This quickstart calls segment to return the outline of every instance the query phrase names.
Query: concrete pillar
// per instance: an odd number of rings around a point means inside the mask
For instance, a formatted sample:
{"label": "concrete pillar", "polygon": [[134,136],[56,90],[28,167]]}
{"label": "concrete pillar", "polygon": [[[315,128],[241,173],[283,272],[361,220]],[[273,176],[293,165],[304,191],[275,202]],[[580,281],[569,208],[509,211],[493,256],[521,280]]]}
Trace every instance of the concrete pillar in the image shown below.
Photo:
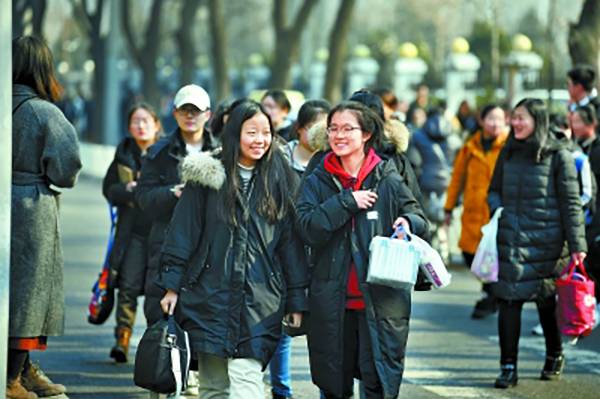
{"label": "concrete pillar", "polygon": [[354,92],[361,89],[373,87],[377,80],[377,74],[379,71],[379,66],[376,60],[371,57],[370,50],[366,45],[359,45],[354,49],[352,58],[348,62],[346,67],[348,76],[348,80],[346,97],[348,97]]}
{"label": "concrete pillar", "polygon": [[422,82],[424,76],[428,69],[424,60],[418,57],[418,49],[413,43],[405,42],[399,47],[399,57],[395,64],[394,69],[395,74],[394,79],[394,93],[400,98],[409,102],[414,100],[416,95],[413,89],[414,86]]}
{"label": "concrete pillar", "polygon": [[0,63],[0,133],[0,150],[1,154],[0,159],[0,398],[5,397],[8,329],[10,262],[10,220],[11,198],[12,150],[12,22],[12,4],[11,0],[0,0],[0,58],[6,60]]}

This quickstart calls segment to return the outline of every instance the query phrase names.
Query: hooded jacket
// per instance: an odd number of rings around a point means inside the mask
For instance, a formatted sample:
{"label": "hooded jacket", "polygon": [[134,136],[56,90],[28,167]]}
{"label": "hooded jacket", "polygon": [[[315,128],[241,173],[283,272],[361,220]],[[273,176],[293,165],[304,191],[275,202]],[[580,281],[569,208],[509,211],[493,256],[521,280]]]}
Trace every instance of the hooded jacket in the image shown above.
{"label": "hooded jacket", "polygon": [[398,173],[392,160],[381,161],[365,179],[361,189],[374,189],[378,195],[378,199],[373,207],[367,210],[359,209],[350,189],[343,189],[341,183],[328,172],[322,163],[303,181],[297,206],[299,228],[305,242],[312,247],[315,264],[312,271],[309,293],[309,308],[311,319],[308,337],[312,381],[320,387],[338,396],[343,395],[343,327],[347,296],[346,290],[351,264],[355,265],[359,288],[363,295],[374,363],[386,397],[397,397],[402,378],[411,302],[411,287],[399,289],[367,284],[366,280],[369,258],[369,246],[372,238],[377,235],[388,236],[392,234],[392,224],[398,216],[403,216],[409,220],[413,233],[423,235],[428,229],[428,224],[418,203]]}
{"label": "hooded jacket", "polygon": [[[402,122],[395,120],[389,120],[385,122],[384,129],[387,142],[383,144],[381,148],[376,149],[377,154],[384,159],[389,159],[393,160],[397,171],[405,181],[414,196],[421,205],[423,205],[423,197],[414,171],[406,154],[409,145],[410,133],[406,127]],[[330,150],[327,134],[327,125],[325,121],[322,121],[313,125],[309,130],[308,138],[310,146],[317,151],[311,159],[305,171],[304,176],[308,176],[319,164],[322,164],[326,151]]]}
{"label": "hooded jacket", "polygon": [[471,254],[475,253],[482,236],[481,227],[489,222],[490,216],[486,200],[489,186],[497,159],[508,135],[507,133],[503,133],[494,140],[489,151],[484,151],[482,144],[482,132],[478,131],[470,138],[459,152],[456,158],[444,208],[447,211],[451,211],[457,204],[460,195],[463,194],[463,211],[461,219],[461,235],[458,245],[465,252]]}
{"label": "hooded jacket", "polygon": [[223,219],[218,210],[224,199],[224,191],[220,190],[226,179],[225,170],[220,161],[204,153],[187,156],[182,166],[182,177],[186,186],[176,207],[162,250],[163,260],[159,283],[162,287],[180,293],[175,316],[189,334],[194,351],[210,354],[224,358],[251,358],[259,360],[265,368],[279,342],[284,314],[308,310],[305,291],[308,284],[307,266],[301,241],[294,231],[293,214],[289,214],[273,225],[258,213],[257,197],[253,194],[251,179],[248,198],[240,193],[236,207],[239,222],[235,227]]}
{"label": "hooded jacket", "polygon": [[[159,302],[165,292],[153,283],[159,269],[160,252],[167,228],[178,199],[172,190],[174,186],[181,183],[180,165],[187,153],[186,145],[178,128],[173,134],[160,140],[148,149],[148,154],[144,163],[135,193],[135,199],[146,217],[151,220],[152,224],[148,238],[148,269],[144,291],[145,298],[144,311],[149,325],[163,317]],[[203,136],[203,151],[212,151],[216,149],[218,144],[206,130]]]}
{"label": "hooded jacket", "polygon": [[518,141],[511,137],[499,155],[488,193],[488,203],[491,215],[501,205],[504,209],[499,220],[497,239],[499,260],[498,282],[491,285],[496,297],[507,300],[524,300],[543,299],[554,294],[554,280],[566,265],[570,252],[587,252],[583,216],[575,167],[572,156],[564,143],[549,136],[541,151],[534,140]]}

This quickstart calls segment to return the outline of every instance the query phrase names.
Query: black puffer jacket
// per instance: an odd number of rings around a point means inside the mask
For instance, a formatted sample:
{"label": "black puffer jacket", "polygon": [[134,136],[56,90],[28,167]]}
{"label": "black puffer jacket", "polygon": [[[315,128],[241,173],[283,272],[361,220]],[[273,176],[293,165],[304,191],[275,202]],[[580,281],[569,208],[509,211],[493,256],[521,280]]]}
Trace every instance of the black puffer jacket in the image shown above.
{"label": "black puffer jacket", "polygon": [[145,236],[150,232],[151,220],[141,212],[135,201],[135,189],[127,192],[126,187],[129,178],[137,180],[142,164],[142,152],[132,137],[125,137],[117,147],[114,158],[108,169],[103,181],[103,194],[107,201],[118,208],[118,219],[113,247],[109,259],[111,267],[111,281],[118,284],[118,274],[133,233]]}
{"label": "black puffer jacket", "polygon": [[488,193],[488,204],[492,213],[500,206],[504,207],[500,220],[497,239],[500,264],[499,281],[493,284],[494,294],[499,298],[507,300],[530,300],[547,297],[554,294],[554,280],[565,265],[570,253],[587,251],[585,239],[583,218],[576,171],[572,156],[566,148],[566,144],[552,139],[542,154],[540,161],[536,163],[536,151],[529,142],[519,142],[512,137],[499,155]]}
{"label": "black puffer jacket", "polygon": [[428,224],[418,203],[399,175],[392,161],[381,161],[362,184],[363,189],[375,189],[379,199],[369,211],[359,209],[350,190],[341,190],[331,174],[326,171],[322,163],[303,182],[297,204],[298,223],[305,242],[310,245],[314,252],[315,265],[312,272],[309,294],[310,328],[308,337],[311,371],[314,384],[330,392],[342,397],[343,326],[346,302],[346,288],[351,262],[355,263],[360,288],[363,293],[366,306],[366,313],[376,370],[387,397],[394,397],[398,395],[404,368],[405,347],[408,335],[411,304],[411,288],[396,289],[366,284],[366,278],[369,260],[369,246],[372,238],[377,235],[392,235],[392,224],[398,216],[405,216],[410,222],[412,231],[419,236],[428,231]]}
{"label": "black puffer jacket", "polygon": [[224,190],[219,190],[225,180],[225,171],[221,162],[205,154],[195,154],[185,158],[182,171],[186,187],[175,210],[163,248],[163,267],[159,282],[165,288],[180,292],[175,316],[189,334],[194,351],[210,354],[225,358],[251,358],[260,360],[265,368],[276,348],[282,329],[282,320],[285,313],[307,311],[306,290],[308,284],[307,266],[301,241],[294,231],[294,222],[292,213],[276,224],[271,224],[257,212],[258,206],[254,194],[247,198],[240,195],[237,204],[239,225],[234,227],[219,216],[218,205],[224,201]]}
{"label": "black puffer jacket", "polygon": [[[171,190],[176,185],[181,183],[180,170],[180,165],[187,153],[186,146],[179,129],[169,136],[160,140],[150,148],[142,169],[141,174],[135,194],[135,199],[146,216],[152,220],[152,225],[148,239],[148,271],[144,291],[145,296],[144,311],[150,325],[163,317],[159,302],[165,293],[153,281],[159,270],[161,248],[169,222],[178,199]],[[214,150],[217,144],[210,134],[205,130],[203,151]]]}

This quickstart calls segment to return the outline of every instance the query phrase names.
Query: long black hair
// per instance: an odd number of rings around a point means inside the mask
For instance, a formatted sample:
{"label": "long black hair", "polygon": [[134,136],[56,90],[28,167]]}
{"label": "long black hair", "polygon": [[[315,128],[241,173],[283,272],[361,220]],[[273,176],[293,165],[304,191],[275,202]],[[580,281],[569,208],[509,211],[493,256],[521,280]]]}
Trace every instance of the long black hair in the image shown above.
{"label": "long black hair", "polygon": [[225,198],[219,205],[222,218],[236,227],[239,223],[236,204],[241,187],[238,175],[238,165],[241,149],[240,144],[241,132],[243,123],[260,112],[267,117],[273,137],[271,144],[261,159],[257,161],[254,171],[253,194],[256,199],[258,213],[273,224],[284,219],[293,208],[293,194],[296,190],[297,178],[285,159],[274,137],[274,130],[269,116],[260,104],[251,100],[245,100],[236,105],[230,112],[230,116],[223,130],[222,137],[223,148],[222,153],[222,162],[225,168],[227,178],[225,183],[221,189]]}
{"label": "long black hair", "polygon": [[542,100],[535,98],[524,98],[515,105],[514,110],[520,107],[524,107],[534,120],[534,130],[532,134],[524,140],[516,140],[514,133],[514,128],[511,126],[508,145],[508,155],[510,156],[515,149],[520,146],[518,142],[527,144],[534,154],[537,163],[541,160],[550,143],[549,136],[549,116],[547,108],[545,104]]}

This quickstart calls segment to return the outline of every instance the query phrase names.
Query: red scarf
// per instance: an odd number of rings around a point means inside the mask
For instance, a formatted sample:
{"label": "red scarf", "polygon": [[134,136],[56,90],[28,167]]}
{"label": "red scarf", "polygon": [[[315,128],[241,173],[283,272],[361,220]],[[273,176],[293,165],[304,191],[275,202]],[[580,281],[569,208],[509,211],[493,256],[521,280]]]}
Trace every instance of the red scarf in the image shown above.
{"label": "red scarf", "polygon": [[[332,152],[327,155],[324,160],[324,164],[325,170],[334,176],[339,179],[343,188],[355,191],[361,189],[362,184],[366,178],[375,168],[381,159],[371,147],[368,152],[356,178],[350,175],[343,167],[339,158]],[[347,284],[346,297],[346,308],[354,310],[365,310],[365,305],[363,295],[359,287],[359,282],[355,264],[351,262]],[[354,225],[354,218],[352,221]]]}

